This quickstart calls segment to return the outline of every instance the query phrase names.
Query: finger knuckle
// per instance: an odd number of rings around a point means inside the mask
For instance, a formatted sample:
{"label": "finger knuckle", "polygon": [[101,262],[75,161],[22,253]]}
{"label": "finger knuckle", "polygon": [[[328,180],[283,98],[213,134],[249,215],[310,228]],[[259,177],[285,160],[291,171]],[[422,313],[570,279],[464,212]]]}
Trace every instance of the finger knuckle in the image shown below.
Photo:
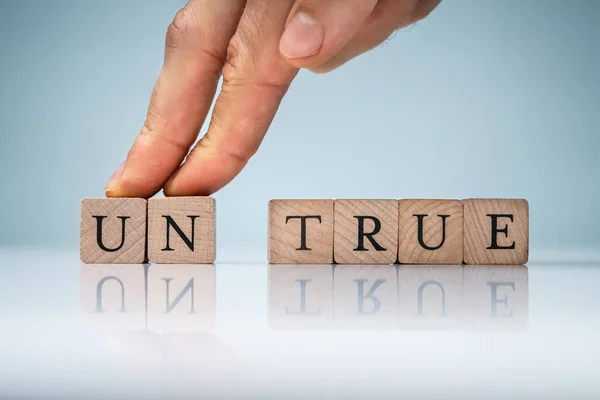
{"label": "finger knuckle", "polygon": [[179,47],[186,39],[186,38],[194,28],[195,23],[192,13],[188,7],[185,7],[178,11],[173,20],[168,27],[166,37],[166,43],[167,47]]}

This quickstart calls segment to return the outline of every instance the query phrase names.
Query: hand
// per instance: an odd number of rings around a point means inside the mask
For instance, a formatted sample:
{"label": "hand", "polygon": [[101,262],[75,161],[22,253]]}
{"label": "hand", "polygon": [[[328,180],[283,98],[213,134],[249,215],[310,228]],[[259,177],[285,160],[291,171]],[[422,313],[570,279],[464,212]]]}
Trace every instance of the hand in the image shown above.
{"label": "hand", "polygon": [[[166,196],[209,195],[226,185],[238,174],[257,150],[289,86],[301,67],[317,72],[327,72],[380,44],[394,32],[423,18],[435,8],[439,0],[191,0],[176,15],[167,32],[164,63],[152,96],[146,120],[128,155],[127,159],[113,175],[105,190],[108,197],[150,197],[163,188]],[[195,142],[209,110],[221,75],[224,82],[215,105],[208,131],[188,155],[189,150]]]}

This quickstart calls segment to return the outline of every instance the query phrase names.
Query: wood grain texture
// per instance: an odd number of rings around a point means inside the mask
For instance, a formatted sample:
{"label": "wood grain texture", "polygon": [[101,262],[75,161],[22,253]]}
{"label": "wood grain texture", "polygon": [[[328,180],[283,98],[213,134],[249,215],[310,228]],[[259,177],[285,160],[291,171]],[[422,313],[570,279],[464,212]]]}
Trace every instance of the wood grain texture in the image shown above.
{"label": "wood grain texture", "polygon": [[[394,200],[336,200],[334,206],[334,259],[336,263],[343,264],[393,264],[397,261],[398,241],[398,202]],[[380,251],[366,236],[359,234],[361,219],[356,217],[362,217],[363,233],[373,233],[376,227],[376,219],[380,224],[380,230],[371,237],[379,246]],[[360,241],[362,235],[362,243]]]}
{"label": "wood grain texture", "polygon": [[397,268],[392,265],[335,265],[334,270],[334,324],[336,328],[357,330],[368,329],[396,329],[398,325],[398,315]]}
{"label": "wood grain texture", "polygon": [[413,200],[399,200],[399,242],[398,259],[400,263],[413,264],[461,264],[463,260],[463,206],[460,200],[429,200],[415,199]]}
{"label": "wood grain texture", "polygon": [[[176,264],[201,264],[214,263],[216,254],[215,219],[215,200],[210,197],[171,197],[165,198],[150,199],[148,203],[148,258],[153,263]],[[172,224],[168,225],[169,217],[176,224],[190,243],[186,243],[185,239],[178,233]],[[195,228],[192,236],[192,226]],[[167,244],[167,232],[169,241]]]}
{"label": "wood grain texture", "polygon": [[[111,263],[122,264],[130,264],[143,263],[146,258],[146,229],[147,203],[146,199],[130,198],[109,199],[93,198],[88,198],[81,201],[80,240],[80,258],[82,262],[105,264]],[[97,231],[99,224],[101,228],[100,238]],[[104,250],[100,245],[104,246]]]}
{"label": "wood grain texture", "polygon": [[333,321],[333,265],[269,265],[269,285],[268,316],[270,327],[275,330],[314,329],[322,329],[331,328]]}
{"label": "wood grain texture", "polygon": [[463,267],[459,265],[399,265],[398,270],[398,295],[400,328],[410,330],[453,330],[462,328]]}
{"label": "wood grain texture", "polygon": [[[524,264],[528,261],[529,249],[529,209],[527,200],[521,199],[466,199],[464,203],[464,263],[481,265],[492,264],[519,265]],[[494,236],[493,229],[493,215],[497,215],[496,221],[497,231]],[[508,215],[512,216],[512,223],[509,217],[498,215]],[[514,245],[514,249],[505,248]],[[507,227],[507,234],[502,231]]]}
{"label": "wood grain texture", "polygon": [[147,283],[147,326],[149,330],[160,333],[194,333],[209,332],[213,329],[216,319],[215,296],[215,266],[211,264],[205,265],[191,265],[187,264],[175,265],[155,265],[149,265]]}
{"label": "wood grain texture", "polygon": [[464,325],[467,330],[480,331],[502,331],[523,330],[527,328],[529,313],[528,268],[523,265],[466,265],[464,269],[463,297],[464,301]]}
{"label": "wood grain texture", "polygon": [[[274,264],[331,264],[333,260],[333,200],[271,200],[269,204],[269,263]],[[319,217],[320,221],[316,218],[305,218],[305,242],[303,247],[301,234],[302,230],[302,220],[296,217],[307,217],[305,216]]]}
{"label": "wood grain texture", "polygon": [[88,265],[82,264],[80,270],[80,301],[82,316],[86,325],[95,329],[111,331],[136,331],[146,329],[146,310],[145,265],[104,264]]}

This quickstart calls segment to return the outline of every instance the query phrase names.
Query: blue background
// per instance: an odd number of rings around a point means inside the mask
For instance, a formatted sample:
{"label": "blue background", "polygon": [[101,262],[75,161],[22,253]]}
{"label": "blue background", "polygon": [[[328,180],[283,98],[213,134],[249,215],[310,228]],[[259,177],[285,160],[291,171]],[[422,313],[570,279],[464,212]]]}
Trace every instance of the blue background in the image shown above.
{"label": "blue background", "polygon": [[[267,257],[267,201],[272,198],[421,198],[522,197],[530,200],[532,257],[535,249],[574,248],[599,249],[600,141],[600,1],[458,0],[443,2],[426,20],[399,32],[379,48],[324,76],[302,71],[291,88],[261,148],[240,176],[216,195],[219,256],[250,248]],[[28,244],[78,247],[80,199],[103,196],[103,186],[124,157],[142,125],[152,88],[162,63],[164,36],[167,26],[184,2],[127,0],[83,1],[0,0],[0,221],[0,245]]]}

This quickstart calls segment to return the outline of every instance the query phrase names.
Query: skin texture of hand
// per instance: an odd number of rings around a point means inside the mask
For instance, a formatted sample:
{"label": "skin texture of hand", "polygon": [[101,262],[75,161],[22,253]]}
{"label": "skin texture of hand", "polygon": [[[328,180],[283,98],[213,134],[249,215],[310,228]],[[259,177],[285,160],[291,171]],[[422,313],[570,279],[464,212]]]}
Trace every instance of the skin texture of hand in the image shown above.
{"label": "skin texture of hand", "polygon": [[[125,161],[112,176],[105,189],[107,197],[151,197],[163,188],[166,196],[210,195],[229,183],[244,167],[257,150],[272,121],[282,99],[301,67],[317,72],[328,72],[385,41],[393,32],[426,17],[441,0],[191,0],[176,15],[167,32],[164,63],[153,92],[145,122]],[[211,106],[220,76],[224,80],[213,111],[207,132],[191,151]]]}

